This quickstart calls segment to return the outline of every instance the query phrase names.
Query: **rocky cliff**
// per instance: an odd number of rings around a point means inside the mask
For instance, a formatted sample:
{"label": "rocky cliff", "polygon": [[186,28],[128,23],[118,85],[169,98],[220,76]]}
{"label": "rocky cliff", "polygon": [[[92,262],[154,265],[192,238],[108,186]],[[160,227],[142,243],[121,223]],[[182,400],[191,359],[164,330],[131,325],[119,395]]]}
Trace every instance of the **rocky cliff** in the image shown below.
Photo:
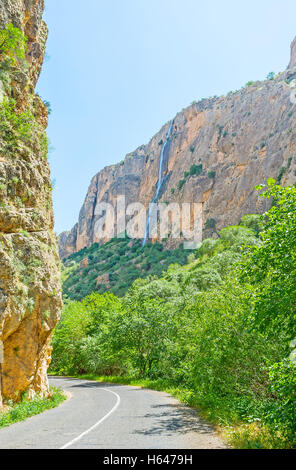
{"label": "rocky cliff", "polygon": [[[61,307],[61,292],[59,278],[59,263],[56,240],[53,230],[53,220],[50,173],[47,158],[47,140],[45,131],[48,117],[47,109],[40,97],[35,94],[34,89],[42,66],[48,29],[42,19],[44,0],[0,0],[0,35],[10,23],[16,28],[9,33],[11,41],[2,42],[0,48],[0,222],[0,339],[4,344],[4,362],[0,365],[1,377],[0,399],[19,399],[23,392],[28,392],[31,397],[36,393],[44,396],[48,394],[47,369],[51,354],[50,341],[52,331],[58,319]],[[21,57],[20,50],[21,36],[26,43],[25,58]],[[16,47],[12,44],[14,40],[18,41]]]}
{"label": "rocky cliff", "polygon": [[[245,88],[235,92],[231,92],[226,96],[205,99],[186,108],[174,118],[169,150],[164,169],[166,179],[159,198],[160,202],[195,202],[203,204],[204,236],[209,236],[213,230],[219,230],[228,225],[238,223],[243,215],[250,213],[261,213],[268,208],[268,202],[259,197],[254,187],[271,177],[284,184],[293,184],[296,180],[296,123],[295,104],[291,98],[292,88],[295,84],[296,74],[296,38],[291,47],[291,60],[287,70],[262,82],[249,82]],[[101,240],[96,239],[95,226],[97,220],[96,207],[102,201],[114,204],[117,195],[125,195],[127,204],[136,201],[143,203],[147,207],[154,197],[158,174],[161,152],[170,124],[169,122],[152,139],[148,144],[140,147],[125,158],[124,162],[103,169],[92,180],[77,223],[71,232],[62,233],[59,240],[61,258],[67,257],[72,253]],[[190,171],[194,166],[199,168],[198,172]]]}

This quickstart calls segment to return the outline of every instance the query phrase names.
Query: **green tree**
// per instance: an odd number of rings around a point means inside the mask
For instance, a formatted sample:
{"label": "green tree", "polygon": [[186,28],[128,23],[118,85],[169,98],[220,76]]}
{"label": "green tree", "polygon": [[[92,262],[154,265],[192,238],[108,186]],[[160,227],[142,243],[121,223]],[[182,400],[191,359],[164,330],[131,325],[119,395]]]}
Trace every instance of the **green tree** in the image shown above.
{"label": "green tree", "polygon": [[279,330],[285,331],[289,340],[296,338],[296,316],[295,312],[296,298],[296,190],[295,186],[283,188],[274,184],[274,181],[269,181],[269,186],[257,188],[261,190],[264,189],[263,198],[273,198],[274,204],[266,215],[266,225],[260,236],[263,243],[259,246],[254,246],[247,257],[243,272],[249,283],[255,286],[255,305],[253,321],[262,332],[272,331],[277,335]]}
{"label": "green tree", "polygon": [[[280,356],[277,352],[277,344],[269,344],[269,341],[250,329],[245,319],[252,306],[251,299],[246,296],[246,288],[239,280],[236,275],[232,274],[220,285],[201,294],[196,302],[187,305],[187,340],[191,352],[186,361],[192,360],[191,373],[191,379],[194,384],[194,389],[208,401],[214,400],[216,404],[225,399],[225,403],[232,397],[247,396],[255,398],[261,396],[265,396],[268,392],[268,375],[263,370],[266,360],[277,360]],[[234,409],[234,404],[228,403],[229,411]]]}
{"label": "green tree", "polygon": [[148,296],[139,285],[132,289],[132,294],[128,295],[125,302],[126,311],[121,317],[116,330],[116,336],[118,343],[118,347],[124,348],[128,353],[134,367],[140,376],[149,376],[153,368],[157,367],[166,350],[167,343],[172,340],[176,326],[174,319],[174,311],[166,308],[166,303],[163,299],[157,298],[152,299]]}
{"label": "green tree", "polygon": [[62,314],[61,320],[58,324],[54,332],[52,343],[53,347],[53,352],[51,368],[56,371],[62,374],[67,374],[81,371],[80,363],[77,359],[77,354],[81,340],[86,336],[88,327],[90,326],[90,321],[91,319],[89,310],[82,303],[76,302],[66,302]]}
{"label": "green tree", "polygon": [[14,65],[21,60],[25,60],[26,51],[27,49],[27,39],[21,31],[21,30],[15,27],[11,23],[6,25],[5,29],[0,31],[0,59],[3,60],[4,58],[8,59],[10,65]]}
{"label": "green tree", "polygon": [[0,151],[14,151],[18,146],[20,142],[27,144],[29,144],[32,136],[33,130],[36,126],[36,122],[32,113],[28,111],[18,112],[16,109],[16,102],[12,99],[4,98],[3,102],[0,105],[0,131],[2,139],[2,143]]}
{"label": "green tree", "polygon": [[194,164],[190,167],[190,168],[189,172],[190,176],[198,176],[202,173],[203,169],[203,165],[201,164],[198,165]]}
{"label": "green tree", "polygon": [[246,215],[242,217],[241,221],[241,225],[245,227],[249,228],[255,231],[257,235],[264,229],[265,224],[264,220],[264,216],[257,214],[249,214],[251,215]]}
{"label": "green tree", "polygon": [[89,335],[93,335],[100,332],[104,329],[105,331],[109,329],[113,322],[115,317],[119,315],[122,310],[122,302],[114,294],[110,293],[105,293],[101,295],[95,292],[83,299],[82,303],[85,307],[89,313],[90,319],[91,320],[89,325],[87,331]]}

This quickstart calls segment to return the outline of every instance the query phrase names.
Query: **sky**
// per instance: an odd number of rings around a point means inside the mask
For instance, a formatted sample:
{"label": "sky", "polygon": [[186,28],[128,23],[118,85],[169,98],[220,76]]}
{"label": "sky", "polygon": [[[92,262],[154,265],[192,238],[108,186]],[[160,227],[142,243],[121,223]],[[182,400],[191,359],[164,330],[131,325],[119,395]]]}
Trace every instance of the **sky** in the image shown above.
{"label": "sky", "polygon": [[52,111],[48,130],[51,146],[49,158],[54,186],[55,229],[57,233],[71,229],[76,222],[92,177],[105,166],[119,162],[129,153],[148,141],[169,119],[193,101],[238,89],[251,80],[265,79],[268,73],[282,71],[288,66],[291,42],[296,35],[296,0],[249,0],[245,3],[234,0],[127,0],[45,0],[46,8],[44,18],[49,28],[47,56],[37,87],[38,94],[51,103]]}

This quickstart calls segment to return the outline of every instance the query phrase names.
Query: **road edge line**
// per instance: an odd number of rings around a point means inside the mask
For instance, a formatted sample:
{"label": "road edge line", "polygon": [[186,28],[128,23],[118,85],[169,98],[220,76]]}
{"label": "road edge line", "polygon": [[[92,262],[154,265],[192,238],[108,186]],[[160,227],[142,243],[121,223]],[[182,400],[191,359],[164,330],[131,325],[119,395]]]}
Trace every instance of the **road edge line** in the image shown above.
{"label": "road edge line", "polygon": [[117,397],[117,399],[116,403],[112,409],[102,418],[95,424],[87,430],[85,431],[77,437],[66,444],[60,448],[60,450],[64,450],[70,447],[95,429],[102,423],[107,419],[108,419],[110,415],[114,413],[119,406],[121,401],[120,397],[117,393],[107,389],[103,388],[99,389],[111,393]]}

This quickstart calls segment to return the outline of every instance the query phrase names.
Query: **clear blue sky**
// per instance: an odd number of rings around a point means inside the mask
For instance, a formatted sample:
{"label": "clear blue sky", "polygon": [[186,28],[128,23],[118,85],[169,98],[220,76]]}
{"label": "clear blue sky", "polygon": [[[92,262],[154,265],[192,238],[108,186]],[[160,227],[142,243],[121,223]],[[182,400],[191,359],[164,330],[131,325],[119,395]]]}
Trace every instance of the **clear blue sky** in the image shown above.
{"label": "clear blue sky", "polygon": [[50,32],[47,50],[50,58],[45,64],[38,85],[38,91],[43,98],[51,102],[53,110],[48,131],[54,149],[50,156],[52,175],[55,180],[54,201],[57,233],[71,228],[76,222],[91,179],[104,166],[118,162],[140,145],[146,143],[161,126],[194,100],[213,95],[219,95],[241,87],[249,80],[264,79],[271,70],[277,72],[285,69],[289,61],[290,43],[296,34],[296,0],[249,0],[245,2],[234,0],[112,0],[46,0],[46,11],[45,16]]}

